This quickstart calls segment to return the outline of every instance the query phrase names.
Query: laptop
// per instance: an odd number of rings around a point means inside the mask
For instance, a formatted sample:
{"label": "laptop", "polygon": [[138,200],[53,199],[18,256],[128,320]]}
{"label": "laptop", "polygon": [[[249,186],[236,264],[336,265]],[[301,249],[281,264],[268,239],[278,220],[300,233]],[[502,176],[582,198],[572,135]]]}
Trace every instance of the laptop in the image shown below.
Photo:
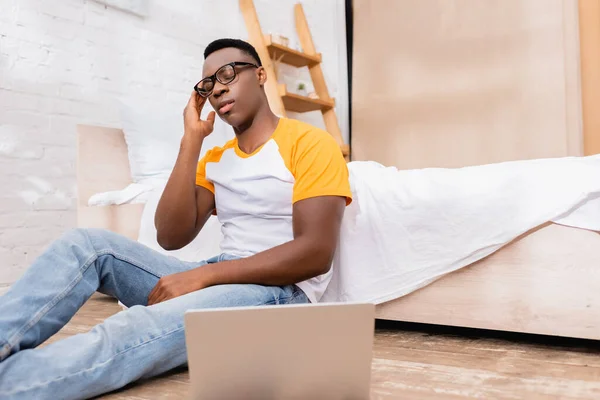
{"label": "laptop", "polygon": [[251,399],[269,400],[308,399],[369,399],[375,318],[375,304],[355,303],[318,303],[314,304],[299,304],[190,310],[185,313],[184,322],[190,380],[189,398],[194,400]]}

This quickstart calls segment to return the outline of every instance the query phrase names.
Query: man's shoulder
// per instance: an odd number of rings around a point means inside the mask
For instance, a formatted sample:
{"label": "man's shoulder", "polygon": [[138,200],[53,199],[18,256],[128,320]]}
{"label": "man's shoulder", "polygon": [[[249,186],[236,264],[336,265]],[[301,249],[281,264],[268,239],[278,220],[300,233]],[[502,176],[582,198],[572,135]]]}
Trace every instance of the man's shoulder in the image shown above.
{"label": "man's shoulder", "polygon": [[332,136],[325,130],[314,125],[297,119],[287,118],[286,123],[285,136],[295,142],[317,142],[334,140]]}
{"label": "man's shoulder", "polygon": [[226,150],[234,148],[236,142],[236,138],[233,138],[221,146],[215,146],[207,151],[203,158],[207,162],[219,162],[223,154]]}

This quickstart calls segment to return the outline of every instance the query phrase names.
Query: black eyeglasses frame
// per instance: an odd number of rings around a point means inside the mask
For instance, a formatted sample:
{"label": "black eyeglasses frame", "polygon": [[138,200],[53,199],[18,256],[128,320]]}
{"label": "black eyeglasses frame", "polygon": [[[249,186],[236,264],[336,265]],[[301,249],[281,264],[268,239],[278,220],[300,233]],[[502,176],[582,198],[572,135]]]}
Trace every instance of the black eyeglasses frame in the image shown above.
{"label": "black eyeglasses frame", "polygon": [[[212,90],[206,94],[200,93],[199,86],[202,82],[207,81],[211,81],[213,85],[213,90],[215,81],[217,81],[222,84],[226,85],[232,82],[236,78],[238,73],[235,68],[237,66],[251,66],[259,69],[259,66],[253,63],[245,62],[230,62],[218,68],[216,72],[212,75],[204,78],[197,83],[194,87],[194,91],[202,97],[208,97],[212,94]],[[220,71],[224,68],[229,66],[233,67],[232,68],[234,73],[232,79],[226,82],[221,81],[217,76]]]}

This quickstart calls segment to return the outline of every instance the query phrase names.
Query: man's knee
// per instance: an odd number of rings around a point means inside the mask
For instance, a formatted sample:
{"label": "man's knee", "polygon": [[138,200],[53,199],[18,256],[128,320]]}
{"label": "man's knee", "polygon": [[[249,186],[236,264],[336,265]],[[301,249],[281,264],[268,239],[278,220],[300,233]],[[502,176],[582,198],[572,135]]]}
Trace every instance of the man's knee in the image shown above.
{"label": "man's knee", "polygon": [[83,228],[73,228],[75,229],[70,229],[63,233],[61,237],[59,238],[59,242],[62,242],[64,244],[79,244],[84,243],[88,240],[88,236],[87,229]]}
{"label": "man's knee", "polygon": [[68,230],[63,234],[59,240],[65,244],[70,244],[83,245],[89,243],[90,239],[90,236],[98,234],[96,229],[84,228],[74,228]]}
{"label": "man's knee", "polygon": [[116,234],[106,230],[94,228],[76,228],[66,231],[56,243],[59,249],[72,250],[78,253],[82,251],[86,253],[95,252],[97,253],[99,249],[105,250],[111,248],[115,239]]}
{"label": "man's knee", "polygon": [[92,228],[73,228],[65,232],[60,239],[61,240],[67,242],[81,244],[92,242],[99,240],[109,240],[117,234],[104,229]]}

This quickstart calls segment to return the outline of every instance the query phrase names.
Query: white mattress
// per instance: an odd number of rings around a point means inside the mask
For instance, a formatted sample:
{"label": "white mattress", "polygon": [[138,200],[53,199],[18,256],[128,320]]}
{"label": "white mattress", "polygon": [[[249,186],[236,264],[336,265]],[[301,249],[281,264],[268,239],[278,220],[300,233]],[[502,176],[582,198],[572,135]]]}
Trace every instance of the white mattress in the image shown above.
{"label": "white mattress", "polygon": [[438,278],[486,257],[526,232],[549,221],[580,228],[600,231],[600,156],[583,158],[562,158],[511,162],[456,169],[428,169],[401,171],[370,162],[349,163],[355,201],[347,209],[343,222],[339,248],[334,265],[334,277],[321,301],[363,301],[381,303],[411,293]]}
{"label": "white mattress", "polygon": [[[373,162],[352,162],[348,164],[354,199],[345,212],[340,241],[333,267],[333,278],[321,302],[355,301],[381,303],[407,294],[424,286],[443,275],[464,267],[491,254],[520,235],[549,221],[570,226],[600,231],[600,156],[519,161],[455,169],[427,169],[402,171]],[[219,254],[220,226],[217,217],[212,217],[197,238],[185,248],[174,252],[166,252],[157,245],[153,219],[162,188],[158,185],[148,196],[142,220],[139,241],[155,249],[186,260],[200,260]]]}

